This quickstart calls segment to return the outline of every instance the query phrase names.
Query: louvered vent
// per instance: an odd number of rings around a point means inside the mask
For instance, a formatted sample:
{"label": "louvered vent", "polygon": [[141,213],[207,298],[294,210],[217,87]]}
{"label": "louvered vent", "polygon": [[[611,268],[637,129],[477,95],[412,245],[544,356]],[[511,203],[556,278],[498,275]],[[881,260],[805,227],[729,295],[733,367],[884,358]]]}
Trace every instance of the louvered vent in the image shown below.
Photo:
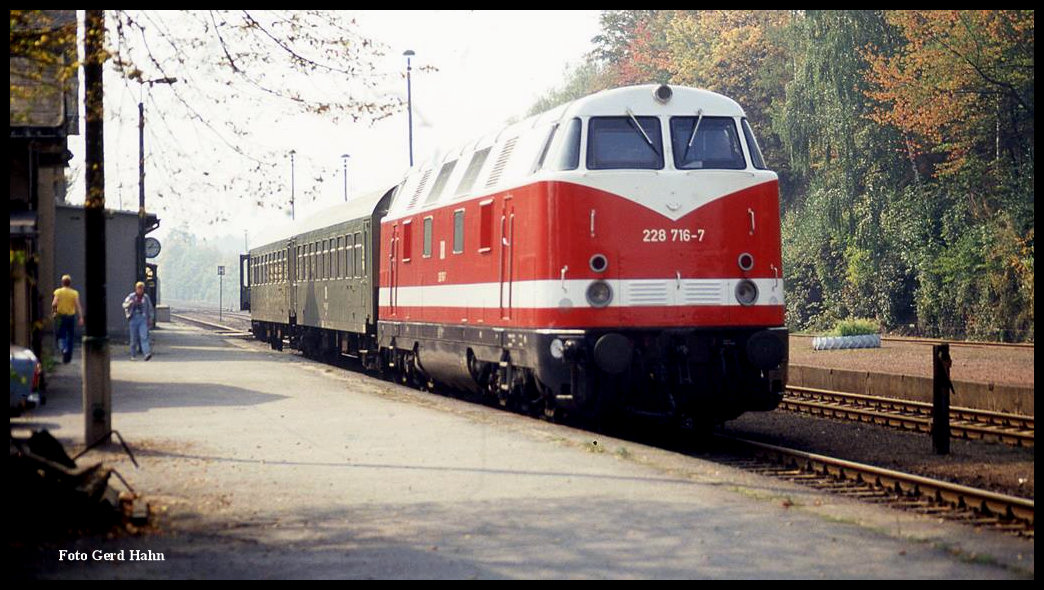
{"label": "louvered vent", "polygon": [[505,142],[504,146],[497,159],[494,164],[488,180],[485,185],[486,189],[492,187],[497,184],[517,141],[517,136]]}
{"label": "louvered vent", "polygon": [[688,305],[718,305],[722,303],[724,282],[716,280],[695,280],[684,283],[682,291],[682,303]]}
{"label": "louvered vent", "polygon": [[668,305],[668,283],[664,281],[633,281],[628,284],[626,293],[625,304],[637,306],[662,305]]}
{"label": "louvered vent", "polygon": [[423,193],[431,174],[432,170],[429,169],[424,173],[411,198],[407,209],[412,209],[418,201],[421,194]]}

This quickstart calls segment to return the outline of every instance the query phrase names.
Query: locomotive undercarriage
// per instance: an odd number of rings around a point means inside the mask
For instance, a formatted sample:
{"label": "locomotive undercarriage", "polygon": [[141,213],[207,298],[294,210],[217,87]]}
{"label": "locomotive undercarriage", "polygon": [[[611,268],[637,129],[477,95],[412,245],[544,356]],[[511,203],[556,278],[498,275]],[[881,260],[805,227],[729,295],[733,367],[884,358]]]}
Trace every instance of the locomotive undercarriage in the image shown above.
{"label": "locomotive undercarriage", "polygon": [[600,420],[606,416],[640,416],[703,428],[735,418],[746,411],[769,411],[780,403],[787,373],[787,331],[783,329],[659,329],[616,331],[590,330],[509,330],[492,328],[407,324],[381,322],[375,335],[255,322],[254,335],[279,350],[287,342],[310,358],[325,360],[348,357],[358,358],[364,368],[406,384],[429,390],[441,385],[477,394],[487,402],[530,414],[553,417],[565,414]]}
{"label": "locomotive undercarriage", "polygon": [[786,380],[787,358],[787,332],[783,329],[725,330],[663,329],[614,332],[587,331],[578,336],[565,334],[550,339],[548,350],[561,350],[561,359],[552,353],[538,375],[562,406],[589,415],[635,415],[704,427],[732,419],[747,411],[769,411],[779,405]]}
{"label": "locomotive undercarriage", "polygon": [[608,414],[651,416],[683,424],[706,426],[735,418],[746,411],[770,411],[780,403],[786,380],[787,358],[787,333],[785,329],[733,329],[729,330],[663,329],[621,331],[575,330],[508,330],[491,328],[381,323],[378,341],[406,380],[431,385],[435,382],[482,395],[503,406],[553,416],[561,412],[592,418]]}

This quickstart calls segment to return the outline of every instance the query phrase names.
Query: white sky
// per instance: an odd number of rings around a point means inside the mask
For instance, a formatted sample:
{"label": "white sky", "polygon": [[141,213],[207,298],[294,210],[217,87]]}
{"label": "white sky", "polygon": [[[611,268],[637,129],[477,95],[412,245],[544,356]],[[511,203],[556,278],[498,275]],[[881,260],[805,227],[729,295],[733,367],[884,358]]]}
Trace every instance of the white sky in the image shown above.
{"label": "white sky", "polygon": [[[361,35],[388,45],[388,56],[377,63],[378,69],[389,71],[387,88],[378,89],[406,100],[404,50],[413,49],[411,84],[413,101],[414,160],[419,163],[434,150],[448,148],[489,131],[510,119],[520,119],[539,97],[565,84],[566,76],[593,47],[591,40],[599,32],[598,11],[412,11],[361,11],[354,14]],[[296,151],[294,167],[295,218],[299,220],[344,200],[343,154],[348,152],[348,195],[393,186],[408,166],[408,127],[406,110],[373,125],[302,118],[256,127],[257,141],[278,152]],[[260,229],[289,219],[289,194],[269,198],[287,202],[286,212],[250,206],[257,199],[215,195],[197,200],[149,197],[164,194],[166,185],[178,179],[164,178],[159,166],[148,166],[146,174],[146,209],[160,216],[162,227],[151,235],[161,240],[169,230],[187,224],[198,234],[208,236],[258,234]],[[123,99],[124,122],[111,121],[107,97],[106,150],[107,207],[137,211],[137,94]],[[74,180],[68,201],[83,203],[82,171]],[[82,136],[72,138],[73,166],[82,165]],[[161,102],[168,89],[158,85],[152,89],[153,101]],[[217,216],[220,207],[229,220],[211,225],[202,221]],[[181,163],[186,167],[205,169],[217,163],[205,161]],[[163,155],[151,152],[147,144],[147,163]],[[284,167],[289,188],[290,163],[288,155]],[[438,72],[419,71],[426,66],[436,67]],[[146,112],[147,124],[155,119]],[[108,83],[107,90],[121,86]]]}

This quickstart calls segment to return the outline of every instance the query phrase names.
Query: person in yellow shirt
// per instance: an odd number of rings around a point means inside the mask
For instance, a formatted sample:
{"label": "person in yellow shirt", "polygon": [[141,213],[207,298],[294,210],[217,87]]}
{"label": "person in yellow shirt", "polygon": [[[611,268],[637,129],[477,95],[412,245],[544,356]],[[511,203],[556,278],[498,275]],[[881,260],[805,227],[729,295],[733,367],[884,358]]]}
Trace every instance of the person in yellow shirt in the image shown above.
{"label": "person in yellow shirt", "polygon": [[55,290],[52,302],[52,309],[58,324],[57,340],[62,352],[63,363],[70,363],[74,341],[77,316],[80,327],[84,324],[83,313],[79,298],[79,294],[77,290],[71,288],[71,276],[67,274],[61,278],[62,287]]}

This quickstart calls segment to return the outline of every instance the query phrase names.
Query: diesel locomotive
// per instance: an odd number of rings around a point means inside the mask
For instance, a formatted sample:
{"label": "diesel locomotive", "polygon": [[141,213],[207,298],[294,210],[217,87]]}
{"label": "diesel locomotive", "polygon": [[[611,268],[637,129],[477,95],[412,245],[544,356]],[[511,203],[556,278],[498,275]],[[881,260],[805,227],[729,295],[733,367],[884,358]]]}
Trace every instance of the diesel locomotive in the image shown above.
{"label": "diesel locomotive", "polygon": [[730,98],[705,90],[669,85],[646,85],[604,90],[500,129],[413,166],[398,185],[351,201],[302,224],[282,229],[243,256],[243,307],[251,310],[254,335],[280,349],[287,343],[311,356],[339,355],[357,357],[364,367],[419,384],[440,384],[490,396],[503,404],[548,413],[636,413],[704,426],[731,419],[747,411],[772,410],[779,404],[786,381],[788,357],[781,256],[778,178],[767,168],[743,109]]}

